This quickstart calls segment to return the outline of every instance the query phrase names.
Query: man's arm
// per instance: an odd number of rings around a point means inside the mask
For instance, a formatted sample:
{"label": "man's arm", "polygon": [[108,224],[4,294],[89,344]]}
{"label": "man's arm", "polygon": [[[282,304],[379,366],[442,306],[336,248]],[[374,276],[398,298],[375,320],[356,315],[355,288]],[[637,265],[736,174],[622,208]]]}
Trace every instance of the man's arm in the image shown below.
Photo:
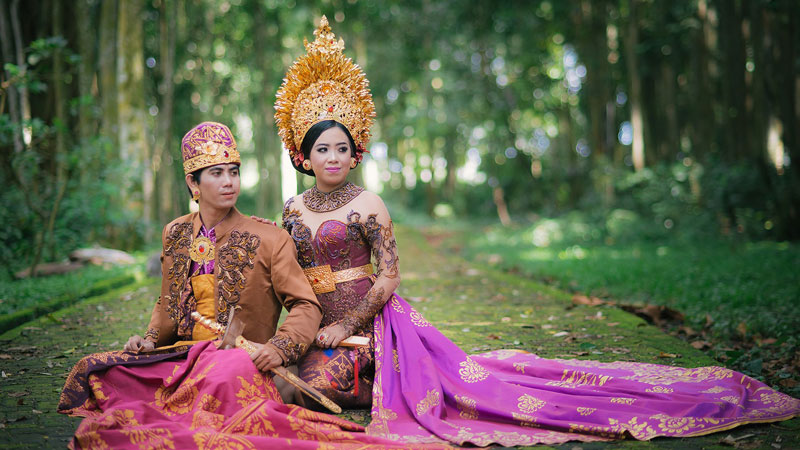
{"label": "man's arm", "polygon": [[278,299],[289,313],[274,336],[268,340],[267,345],[273,346],[280,355],[284,365],[292,365],[303,355],[313,341],[319,326],[322,316],[321,307],[303,271],[297,261],[294,243],[285,231],[281,230],[273,248],[270,271],[274,291]]}

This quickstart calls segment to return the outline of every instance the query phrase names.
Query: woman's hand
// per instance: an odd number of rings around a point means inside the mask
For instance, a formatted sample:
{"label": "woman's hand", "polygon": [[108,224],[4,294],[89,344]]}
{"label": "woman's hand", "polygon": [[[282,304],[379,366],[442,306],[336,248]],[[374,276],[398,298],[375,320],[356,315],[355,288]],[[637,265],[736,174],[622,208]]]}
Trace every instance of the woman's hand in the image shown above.
{"label": "woman's hand", "polygon": [[253,215],[251,215],[250,218],[258,222],[270,225],[277,226],[277,222],[276,222],[263,218]]}
{"label": "woman's hand", "polygon": [[315,343],[318,347],[325,348],[335,348],[343,340],[351,336],[351,334],[347,333],[344,327],[337,323],[328,326],[318,331]]}
{"label": "woman's hand", "polygon": [[282,365],[283,361],[281,357],[272,345],[253,343],[253,344],[258,350],[251,354],[251,358],[255,365],[261,372],[265,372],[271,369]]}
{"label": "woman's hand", "polygon": [[145,339],[138,335],[133,335],[135,336],[130,337],[124,347],[124,351],[135,352],[146,352],[151,351],[155,348],[155,343],[151,341]]}

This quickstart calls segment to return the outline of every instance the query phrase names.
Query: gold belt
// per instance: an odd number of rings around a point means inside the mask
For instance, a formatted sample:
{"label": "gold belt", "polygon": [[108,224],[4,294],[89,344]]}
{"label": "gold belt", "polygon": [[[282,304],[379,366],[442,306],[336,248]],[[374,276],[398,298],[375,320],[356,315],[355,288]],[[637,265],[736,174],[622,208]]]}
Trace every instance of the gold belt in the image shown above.
{"label": "gold belt", "polygon": [[330,265],[311,267],[303,270],[315,294],[326,293],[335,291],[335,284],[359,279],[370,276],[373,272],[372,263],[357,267],[333,272]]}

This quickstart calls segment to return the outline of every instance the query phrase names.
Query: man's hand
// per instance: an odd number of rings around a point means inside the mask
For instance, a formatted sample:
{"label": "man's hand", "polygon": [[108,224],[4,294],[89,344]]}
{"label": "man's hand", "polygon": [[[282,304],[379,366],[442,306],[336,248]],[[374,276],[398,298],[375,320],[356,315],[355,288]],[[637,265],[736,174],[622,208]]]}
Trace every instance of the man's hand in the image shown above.
{"label": "man's hand", "polygon": [[133,335],[135,336],[130,337],[124,347],[124,351],[135,352],[146,352],[154,350],[155,344],[151,341],[147,340],[138,335]]}
{"label": "man's hand", "polygon": [[343,326],[339,324],[332,324],[318,331],[315,343],[318,347],[325,348],[332,348],[337,347],[340,342],[351,336],[345,330]]}
{"label": "man's hand", "polygon": [[259,349],[250,356],[256,366],[261,372],[265,372],[271,369],[282,365],[283,361],[281,357],[275,349],[270,345],[264,344],[252,343]]}
{"label": "man's hand", "polygon": [[258,217],[254,215],[251,215],[250,218],[258,222],[270,225],[277,226],[277,222],[272,221],[267,219]]}

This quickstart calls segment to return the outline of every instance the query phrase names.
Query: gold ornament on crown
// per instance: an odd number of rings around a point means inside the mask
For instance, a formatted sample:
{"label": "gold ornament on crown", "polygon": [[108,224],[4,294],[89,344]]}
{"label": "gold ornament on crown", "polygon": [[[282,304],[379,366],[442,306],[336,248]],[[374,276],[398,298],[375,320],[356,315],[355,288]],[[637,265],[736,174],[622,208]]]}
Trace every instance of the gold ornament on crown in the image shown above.
{"label": "gold ornament on crown", "polygon": [[314,31],[315,39],[311,44],[304,39],[307,54],[299,57],[288,70],[281,86],[276,95],[275,118],[281,138],[295,166],[300,166],[304,158],[300,149],[304,136],[313,125],[325,120],[334,120],[348,128],[356,146],[356,157],[359,163],[370,139],[370,128],[376,113],[366,77],[361,68],[343,55],[344,43],[342,39],[336,40],[326,17],[322,16],[319,27]]}

